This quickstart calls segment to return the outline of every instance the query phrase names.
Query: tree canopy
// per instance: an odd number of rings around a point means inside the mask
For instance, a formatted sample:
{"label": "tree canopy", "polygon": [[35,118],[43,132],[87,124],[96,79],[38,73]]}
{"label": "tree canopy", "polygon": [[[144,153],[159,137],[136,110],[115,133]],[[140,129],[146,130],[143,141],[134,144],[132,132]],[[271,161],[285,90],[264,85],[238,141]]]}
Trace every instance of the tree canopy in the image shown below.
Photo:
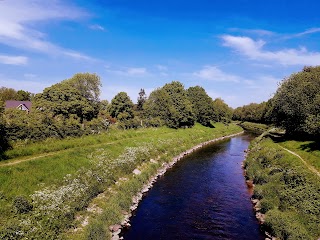
{"label": "tree canopy", "polygon": [[132,118],[134,117],[133,110],[134,105],[129,96],[124,92],[119,92],[111,101],[110,107],[109,109],[110,115],[114,118],[118,118],[121,113],[121,117],[128,119]]}
{"label": "tree canopy", "polygon": [[292,74],[289,78],[283,80],[272,100],[271,115],[272,120],[278,125],[286,129],[287,133],[291,134],[306,133],[320,136],[320,66],[317,67],[306,67],[300,72]]}
{"label": "tree canopy", "polygon": [[196,121],[205,126],[210,126],[211,124],[210,120],[211,121],[216,121],[216,115],[212,98],[206,93],[205,89],[199,86],[194,86],[196,87],[191,87],[187,89],[187,94],[189,99],[192,104],[192,109],[195,115],[196,119]]}
{"label": "tree canopy", "polygon": [[167,84],[162,87],[157,89],[150,94],[149,98],[146,102],[144,107],[146,114],[149,118],[160,118],[168,126],[174,128],[189,127],[193,126],[195,121],[195,117],[192,109],[192,105],[187,96],[187,93],[184,87],[181,83],[177,81],[172,82]]}

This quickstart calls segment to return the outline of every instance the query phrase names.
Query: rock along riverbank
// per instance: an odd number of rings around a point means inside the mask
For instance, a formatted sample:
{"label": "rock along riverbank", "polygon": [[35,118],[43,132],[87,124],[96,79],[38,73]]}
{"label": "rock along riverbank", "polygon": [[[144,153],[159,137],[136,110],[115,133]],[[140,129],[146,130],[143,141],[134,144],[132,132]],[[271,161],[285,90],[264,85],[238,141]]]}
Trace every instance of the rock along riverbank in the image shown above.
{"label": "rock along riverbank", "polygon": [[[140,191],[132,198],[132,204],[130,208],[130,213],[124,213],[124,217],[120,224],[117,224],[109,226],[110,233],[112,236],[112,240],[123,239],[120,236],[122,228],[130,228],[130,219],[133,213],[138,207],[139,203],[142,199],[144,194],[150,190],[158,178],[165,174],[166,171],[171,168],[180,160],[185,156],[190,154],[195,151],[209,144],[233,137],[244,133],[244,131],[238,133],[220,137],[218,138],[201,143],[195,146],[190,149],[183,152],[176,156],[168,163],[163,163],[154,176],[152,176],[146,184],[144,184]],[[142,173],[138,168],[133,171],[133,174],[138,175]],[[157,163],[158,160],[154,159],[150,159],[150,163]]]}

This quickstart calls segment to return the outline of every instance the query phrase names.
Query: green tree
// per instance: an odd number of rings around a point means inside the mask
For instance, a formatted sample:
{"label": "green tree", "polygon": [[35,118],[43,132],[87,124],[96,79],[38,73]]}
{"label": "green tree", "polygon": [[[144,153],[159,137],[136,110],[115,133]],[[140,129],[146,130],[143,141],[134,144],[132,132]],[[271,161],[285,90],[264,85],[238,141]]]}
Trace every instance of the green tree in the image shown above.
{"label": "green tree", "polygon": [[63,83],[59,83],[45,89],[44,89],[43,93],[36,95],[34,101],[34,108],[43,110],[41,111],[49,112],[53,113],[53,117],[58,115],[62,115],[66,118],[70,118],[68,117],[72,114],[76,115],[81,119],[81,123],[84,119],[86,120],[90,120],[97,115],[96,110],[89,100],[85,98],[79,91],[79,90],[68,84]]}
{"label": "green tree", "polygon": [[0,100],[4,102],[8,100],[16,100],[16,96],[17,92],[13,88],[1,87],[0,90]]}
{"label": "green tree", "polygon": [[134,105],[129,96],[124,92],[119,92],[111,101],[110,107],[109,109],[110,115],[114,118],[118,118],[119,114],[120,114],[122,120],[127,119],[133,118],[134,117],[133,110]]}
{"label": "green tree", "polygon": [[22,90],[18,90],[16,94],[15,100],[22,101],[30,101],[31,99],[31,93],[27,91]]}
{"label": "green tree", "polygon": [[192,109],[192,105],[187,96],[186,91],[181,83],[177,81],[174,81],[168,84],[167,84],[161,88],[157,89],[150,94],[150,96],[146,102],[144,107],[146,114],[147,118],[159,118],[164,121],[167,126],[174,128],[188,127],[192,127],[195,121],[195,117]]}
{"label": "green tree", "polygon": [[143,110],[143,106],[147,98],[147,96],[144,89],[141,88],[139,94],[139,96],[137,100],[137,109],[138,111],[142,111]]}
{"label": "green tree", "polygon": [[272,108],[269,115],[271,115],[272,120],[279,126],[285,128],[288,134],[303,134],[307,133],[319,136],[320,128],[319,116],[320,108],[320,66],[315,67],[306,67],[300,72],[292,74],[289,78],[283,80],[272,100]]}
{"label": "green tree", "polygon": [[97,74],[85,73],[77,73],[72,78],[62,81],[64,82],[61,83],[70,85],[79,91],[80,94],[89,101],[94,102],[98,102],[101,90],[100,92],[100,87],[102,86],[100,78]]}
{"label": "green tree", "polygon": [[211,124],[210,120],[211,121],[215,121],[217,120],[213,102],[212,98],[206,93],[205,89],[199,86],[194,86],[196,87],[191,87],[187,90],[187,94],[189,99],[192,104],[192,108],[196,118],[196,121],[205,126],[210,126]]}
{"label": "green tree", "polygon": [[230,122],[232,118],[233,110],[220,98],[216,98],[213,102],[213,107],[215,112],[216,120],[216,121],[221,122]]}

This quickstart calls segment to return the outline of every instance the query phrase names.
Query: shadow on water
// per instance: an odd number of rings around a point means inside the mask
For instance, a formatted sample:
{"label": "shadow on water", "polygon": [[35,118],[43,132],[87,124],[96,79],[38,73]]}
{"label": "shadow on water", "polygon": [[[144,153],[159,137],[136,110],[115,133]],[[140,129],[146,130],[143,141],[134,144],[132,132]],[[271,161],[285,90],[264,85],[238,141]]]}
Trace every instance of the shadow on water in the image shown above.
{"label": "shadow on water", "polygon": [[242,239],[255,240],[264,239],[259,230],[259,226],[253,212],[250,200],[250,194],[246,186],[241,165],[244,158],[244,152],[253,136],[247,134],[227,140],[219,142],[205,147],[184,158],[179,162],[162,177],[157,182],[141,202],[131,221],[132,226],[123,235],[124,239]]}

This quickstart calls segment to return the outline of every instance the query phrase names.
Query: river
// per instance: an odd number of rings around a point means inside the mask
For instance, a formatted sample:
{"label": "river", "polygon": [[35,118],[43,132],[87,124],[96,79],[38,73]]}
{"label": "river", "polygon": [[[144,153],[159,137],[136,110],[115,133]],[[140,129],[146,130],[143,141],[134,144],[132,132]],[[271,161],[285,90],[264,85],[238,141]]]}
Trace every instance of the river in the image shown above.
{"label": "river", "polygon": [[166,240],[175,239],[232,239],[259,240],[265,239],[259,230],[259,226],[254,214],[250,200],[250,193],[246,186],[241,165],[244,158],[244,151],[254,136],[248,134],[244,134],[231,139],[211,144],[187,156],[179,162],[162,177],[157,180],[153,187],[142,200],[138,208],[131,219],[131,227],[125,231],[123,236],[125,240],[150,239],[162,239]]}

